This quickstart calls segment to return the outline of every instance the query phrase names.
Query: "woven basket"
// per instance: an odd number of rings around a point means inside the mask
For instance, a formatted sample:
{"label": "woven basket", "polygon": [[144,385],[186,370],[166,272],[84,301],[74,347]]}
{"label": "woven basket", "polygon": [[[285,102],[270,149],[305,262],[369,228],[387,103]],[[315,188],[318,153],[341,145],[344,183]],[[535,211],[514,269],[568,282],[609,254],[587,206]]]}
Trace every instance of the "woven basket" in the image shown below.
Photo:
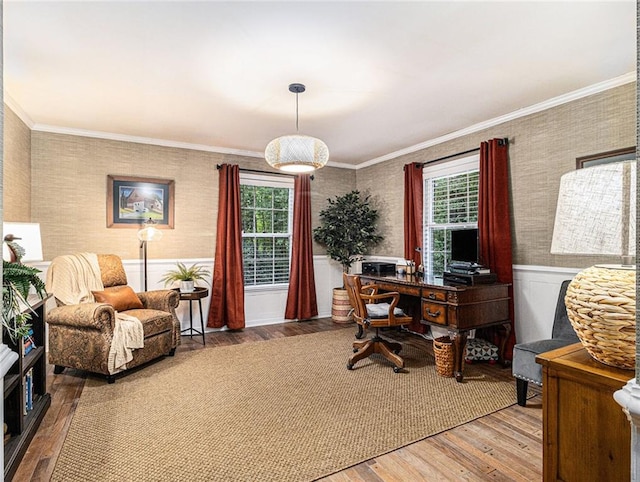
{"label": "woven basket", "polygon": [[443,336],[445,337],[440,337],[433,340],[433,349],[435,358],[436,370],[438,374],[443,377],[453,377],[454,367],[454,348],[453,343],[449,336]]}
{"label": "woven basket", "polygon": [[568,317],[578,337],[589,354],[595,359],[607,365],[624,369],[635,369],[635,347],[636,331],[635,310],[636,306],[635,293],[636,269],[618,269],[600,266],[594,266],[579,272],[568,286],[565,301]]}

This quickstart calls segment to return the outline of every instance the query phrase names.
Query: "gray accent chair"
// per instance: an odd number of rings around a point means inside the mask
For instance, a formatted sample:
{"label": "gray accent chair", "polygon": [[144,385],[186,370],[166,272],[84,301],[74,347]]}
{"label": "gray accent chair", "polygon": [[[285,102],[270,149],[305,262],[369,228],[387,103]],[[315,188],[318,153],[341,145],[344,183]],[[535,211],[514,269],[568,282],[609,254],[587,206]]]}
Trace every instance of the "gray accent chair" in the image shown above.
{"label": "gray accent chair", "polygon": [[536,355],[579,342],[578,338],[568,318],[564,299],[570,279],[562,282],[556,307],[551,339],[546,339],[525,343],[515,344],[513,354],[512,373],[516,380],[517,402],[519,406],[526,406],[527,391],[529,382],[542,386],[542,366],[535,362]]}

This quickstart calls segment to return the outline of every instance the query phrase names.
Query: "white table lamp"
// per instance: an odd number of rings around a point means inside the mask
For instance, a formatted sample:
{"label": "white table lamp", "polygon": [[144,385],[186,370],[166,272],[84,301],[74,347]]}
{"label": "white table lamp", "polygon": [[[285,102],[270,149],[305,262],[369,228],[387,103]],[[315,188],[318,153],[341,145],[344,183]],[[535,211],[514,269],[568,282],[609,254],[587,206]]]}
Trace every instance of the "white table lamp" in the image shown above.
{"label": "white table lamp", "polygon": [[19,260],[24,263],[42,261],[43,255],[40,227],[40,223],[7,222],[3,222],[3,238],[5,241],[3,244],[3,259],[6,261],[16,261],[15,256],[7,243],[15,242],[25,252]]}
{"label": "white table lamp", "polygon": [[636,268],[631,263],[636,247],[636,161],[625,161],[576,170],[562,176],[560,186],[551,250],[551,254],[568,254],[594,256],[612,255],[621,257],[621,264],[595,265],[578,273],[568,287],[565,301],[570,321],[580,340],[592,357],[601,362],[618,368],[631,369],[635,368],[635,340],[636,336],[635,309]]}

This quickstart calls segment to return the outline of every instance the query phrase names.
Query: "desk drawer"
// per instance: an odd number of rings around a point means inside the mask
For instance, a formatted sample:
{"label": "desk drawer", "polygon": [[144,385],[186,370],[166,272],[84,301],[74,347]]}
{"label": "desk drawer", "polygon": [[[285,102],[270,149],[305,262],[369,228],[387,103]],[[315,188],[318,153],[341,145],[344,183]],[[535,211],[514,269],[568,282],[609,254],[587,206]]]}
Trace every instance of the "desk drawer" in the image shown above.
{"label": "desk drawer", "polygon": [[395,292],[399,292],[400,294],[418,297],[422,296],[421,295],[421,288],[402,284],[398,283],[392,283],[379,280],[374,280],[374,282],[381,290]]}
{"label": "desk drawer", "polygon": [[423,297],[431,301],[436,301],[447,302],[447,296],[446,291],[442,290],[427,289],[423,289]]}
{"label": "desk drawer", "polygon": [[447,325],[447,304],[433,303],[428,301],[422,300],[422,318],[426,321],[442,325]]}

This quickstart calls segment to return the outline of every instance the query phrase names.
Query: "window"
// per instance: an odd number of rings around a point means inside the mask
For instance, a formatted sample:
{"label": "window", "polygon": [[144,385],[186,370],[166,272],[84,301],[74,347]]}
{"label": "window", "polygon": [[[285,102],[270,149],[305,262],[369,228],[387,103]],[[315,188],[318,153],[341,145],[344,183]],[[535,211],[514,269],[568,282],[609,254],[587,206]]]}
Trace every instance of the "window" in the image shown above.
{"label": "window", "polygon": [[292,234],[293,200],[293,178],[288,178],[241,173],[240,184],[242,219],[244,282],[245,286],[287,285],[289,281],[289,276]]}
{"label": "window", "polygon": [[427,167],[423,170],[424,188],[424,252],[423,262],[425,266],[425,272],[437,276],[442,275],[450,258],[451,231],[455,229],[477,228],[478,215],[479,155],[469,157]]}

